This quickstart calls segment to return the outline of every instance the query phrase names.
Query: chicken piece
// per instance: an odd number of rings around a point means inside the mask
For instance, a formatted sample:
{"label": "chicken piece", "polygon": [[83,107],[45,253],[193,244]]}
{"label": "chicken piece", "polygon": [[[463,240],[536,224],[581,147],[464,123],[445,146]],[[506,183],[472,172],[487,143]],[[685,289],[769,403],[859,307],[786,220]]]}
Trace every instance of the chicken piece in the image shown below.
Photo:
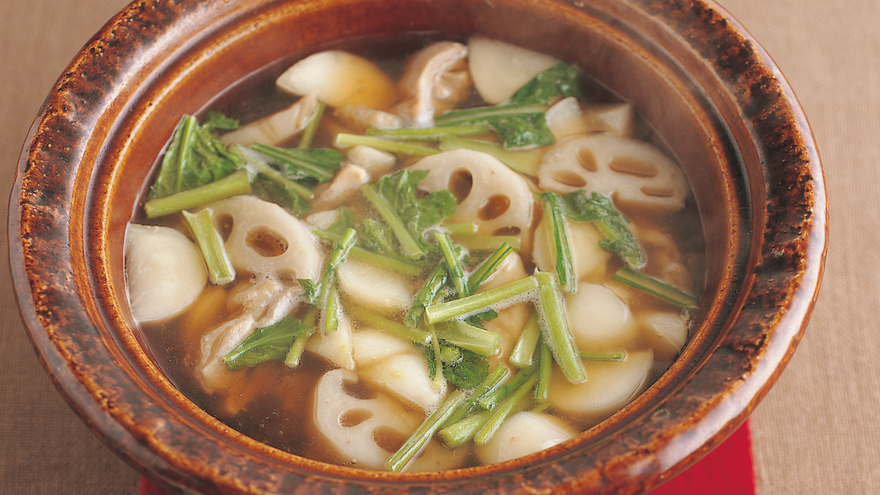
{"label": "chicken piece", "polygon": [[391,171],[395,165],[397,160],[393,154],[363,145],[358,145],[349,150],[340,169],[331,181],[316,188],[313,199],[310,204],[315,211],[329,210],[339,206],[357,193],[363,185],[375,180]]}
{"label": "chicken piece", "polygon": [[252,282],[249,287],[233,296],[235,303],[241,306],[240,314],[204,335],[201,340],[200,360],[196,367],[195,374],[204,391],[209,394],[227,388],[233,384],[235,379],[234,372],[230,371],[222,357],[242,342],[257,329],[276,323],[292,311],[301,300],[302,289],[298,286],[286,286],[271,277]]}
{"label": "chicken piece", "polygon": [[350,105],[335,109],[333,114],[340,122],[358,132],[363,134],[368,128],[389,129],[401,128],[404,124],[404,119],[398,115],[380,110],[375,109],[362,105]]}
{"label": "chicken piece", "polygon": [[416,126],[431,126],[433,117],[453,108],[456,104],[467,96],[470,90],[471,80],[466,61],[468,50],[464,44],[448,41],[443,41],[432,44],[416,53],[407,64],[404,74],[398,84],[403,101],[396,106],[397,113],[406,117]]}

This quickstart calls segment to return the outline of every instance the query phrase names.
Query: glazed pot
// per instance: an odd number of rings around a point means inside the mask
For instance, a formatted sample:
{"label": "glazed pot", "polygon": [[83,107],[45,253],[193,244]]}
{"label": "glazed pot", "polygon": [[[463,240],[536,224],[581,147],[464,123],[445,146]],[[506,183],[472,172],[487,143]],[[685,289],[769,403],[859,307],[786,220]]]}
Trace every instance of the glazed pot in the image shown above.
{"label": "glazed pot", "polygon": [[[785,80],[762,49],[732,18],[711,1],[641,0],[141,0],[119,13],[86,45],[54,87],[31,130],[22,155],[11,200],[9,223],[10,262],[22,317],[40,360],[69,404],[116,453],[169,491],[240,493],[507,493],[545,491],[580,493],[642,493],[677,475],[719,444],[745,420],[785,368],[807,324],[821,280],[827,237],[825,193],[820,161],[805,118]],[[199,112],[223,89],[277,59],[294,59],[340,40],[426,31],[461,40],[476,33],[547,52],[577,64],[600,83],[633,104],[683,166],[692,185],[705,232],[707,277],[694,333],[676,363],[640,397],[607,420],[555,448],[501,464],[438,473],[400,474],[365,471],[312,461],[261,444],[229,428],[194,405],[175,388],[152,360],[130,315],[124,284],[123,235],[157,157],[182,114]]]}

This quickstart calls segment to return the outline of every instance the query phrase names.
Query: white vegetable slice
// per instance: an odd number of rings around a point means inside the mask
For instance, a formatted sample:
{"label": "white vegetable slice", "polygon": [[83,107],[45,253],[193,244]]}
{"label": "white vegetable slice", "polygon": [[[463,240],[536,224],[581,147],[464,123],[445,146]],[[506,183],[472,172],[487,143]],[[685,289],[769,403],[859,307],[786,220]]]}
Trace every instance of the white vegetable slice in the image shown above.
{"label": "white vegetable slice", "polygon": [[688,334],[687,320],[677,313],[654,311],[638,315],[637,319],[647,342],[654,350],[655,356],[659,361],[670,361],[677,356],[686,342]]}
{"label": "white vegetable slice", "polygon": [[525,456],[554,446],[575,436],[577,432],[573,427],[561,419],[547,414],[529,411],[522,411],[511,416],[504,422],[488,443],[477,447],[473,450],[482,464],[490,464],[502,462]]}
{"label": "white vegetable slice", "polygon": [[566,295],[566,309],[570,330],[577,346],[582,351],[612,351],[627,347],[633,343],[638,336],[638,326],[627,304],[608,288],[596,283],[580,284],[576,293]]}
{"label": "white vegetable slice", "polygon": [[207,271],[198,247],[181,233],[171,228],[165,227],[130,224],[126,232],[125,253],[127,284],[133,318],[139,322],[160,321],[177,315],[195,301],[204,288],[207,281]]}
{"label": "white vegetable slice", "polygon": [[309,338],[306,347],[307,350],[325,358],[336,366],[350,370],[355,370],[355,362],[353,356],[353,349],[351,325],[351,321],[344,313],[339,315],[337,329],[329,334],[325,334],[321,331],[317,332]]}
{"label": "white vegetable slice", "polygon": [[678,165],[657,148],[647,143],[607,133],[571,136],[557,143],[544,156],[538,170],[539,184],[541,188],[561,193],[584,189],[611,196],[617,205],[629,211],[652,215],[671,214],[683,208],[688,190],[687,180]]}
{"label": "white vegetable slice", "polygon": [[584,362],[588,378],[586,382],[575,384],[570,383],[558,368],[554,369],[548,393],[549,402],[564,415],[592,422],[601,421],[626,405],[645,389],[654,354],[649,350],[629,352],[625,360],[621,362]]}
{"label": "white vegetable slice", "polygon": [[436,389],[430,376],[424,354],[412,347],[406,352],[399,353],[378,361],[374,364],[359,371],[362,377],[383,390],[427,412],[434,410],[438,406],[445,396],[445,386],[440,390]]}
{"label": "white vegetable slice", "polygon": [[267,276],[287,280],[308,279],[317,280],[321,270],[323,261],[315,238],[301,221],[291,215],[278,205],[250,196],[235,196],[208,205],[214,212],[215,221],[223,233],[226,223],[231,222],[231,229],[225,243],[226,250],[236,270],[253,274],[257,276]]}
{"label": "white vegetable slice", "polygon": [[342,293],[361,306],[386,314],[392,314],[409,308],[414,296],[414,291],[411,278],[389,269],[378,266],[351,257],[337,267],[338,282]]}
{"label": "white vegetable slice", "polygon": [[394,355],[406,352],[410,352],[412,348],[412,344],[383,331],[370,328],[365,328],[353,333],[352,338],[352,348],[354,361],[359,368],[363,368],[368,367],[384,359]]}
{"label": "white vegetable slice", "polygon": [[283,90],[296,95],[316,94],[318,100],[332,107],[340,107],[352,105],[361,105],[380,110],[387,110],[397,101],[397,93],[395,85],[381,69],[367,59],[344,51],[328,50],[311,55],[297,62],[283,73],[276,81],[277,86]]}
{"label": "white vegetable slice", "polygon": [[[600,279],[604,276],[607,269],[607,264],[612,255],[599,246],[599,241],[606,238],[592,222],[564,220],[571,248],[572,262],[577,280],[595,280]],[[533,258],[537,267],[542,271],[555,271],[555,254],[551,248],[546,217],[542,217],[536,228],[533,249]]]}
{"label": "white vegetable slice", "polygon": [[272,145],[278,145],[290,139],[306,127],[317,106],[317,99],[314,93],[310,93],[299,100],[284,110],[250,123],[223,135],[220,140],[229,145],[236,144],[248,146],[256,142]]}
{"label": "white vegetable slice", "polygon": [[451,222],[477,222],[479,235],[519,235],[529,241],[533,214],[533,195],[527,181],[521,176],[490,155],[472,150],[458,149],[425,157],[410,167],[414,170],[428,170],[429,174],[420,182],[419,187],[429,192],[451,190],[459,200],[457,209],[450,219]]}
{"label": "white vegetable slice", "polygon": [[475,87],[483,99],[490,104],[498,104],[507,100],[521,87],[541,72],[561,62],[557,58],[497,40],[476,36],[468,40],[469,64]]}
{"label": "white vegetable slice", "polygon": [[561,100],[550,107],[545,114],[547,123],[557,142],[572,135],[587,134],[601,132],[611,132],[624,137],[633,137],[635,133],[635,116],[632,106],[626,103],[595,105],[591,105],[582,109],[576,98],[569,97]]}

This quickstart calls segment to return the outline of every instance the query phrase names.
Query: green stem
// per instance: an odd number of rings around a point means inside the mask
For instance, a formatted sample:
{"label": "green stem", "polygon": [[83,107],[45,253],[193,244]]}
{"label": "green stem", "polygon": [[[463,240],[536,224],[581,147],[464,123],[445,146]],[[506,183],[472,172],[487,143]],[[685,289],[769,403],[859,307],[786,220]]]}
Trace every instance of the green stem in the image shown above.
{"label": "green stem", "polygon": [[484,410],[493,410],[499,403],[505,399],[515,390],[519,388],[531,378],[535,375],[536,367],[534,366],[520,370],[506,383],[494,390],[483,395],[476,403]]}
{"label": "green stem", "polygon": [[437,431],[444,424],[460,403],[467,399],[465,390],[459,389],[451,393],[443,402],[438,409],[425,420],[410,437],[399,450],[392,455],[386,462],[387,467],[393,472],[400,472],[424,446]]}
{"label": "green stem", "polygon": [[493,251],[499,249],[505,244],[509,245],[513,250],[518,251],[521,249],[521,239],[517,236],[501,236],[470,234],[453,234],[455,237],[455,243],[460,246],[472,252],[487,251]]}
{"label": "green stem", "polygon": [[627,266],[623,266],[613,275],[612,279],[619,281],[646,292],[656,297],[679,307],[683,307],[696,305],[698,299],[691,295],[665,282],[637,271]]}
{"label": "green stem", "polygon": [[598,352],[580,352],[580,357],[582,360],[593,361],[616,362],[621,362],[625,360],[627,356],[627,352],[622,350],[620,351]]}
{"label": "green stem", "polygon": [[148,218],[155,218],[188,209],[193,209],[228,197],[250,193],[251,187],[246,170],[240,170],[223,178],[205,185],[168,196],[148,201],[144,206]]}
{"label": "green stem", "polygon": [[438,141],[448,136],[476,136],[486,134],[492,130],[491,126],[482,123],[465,125],[418,128],[409,128],[387,129],[371,128],[366,130],[366,135],[374,137],[399,140],[413,140]]}
{"label": "green stem", "polygon": [[551,247],[551,252],[554,253],[555,269],[561,286],[572,292],[576,292],[576,276],[574,270],[572,255],[565,223],[563,216],[556,203],[546,198],[543,201],[545,216],[548,222],[547,229]]}
{"label": "green stem", "polygon": [[429,345],[432,340],[430,333],[403,324],[385,317],[361,306],[357,305],[347,304],[346,309],[348,314],[355,319],[375,328],[420,345]]}
{"label": "green stem", "polygon": [[537,104],[510,104],[506,105],[487,107],[482,107],[453,111],[437,117],[433,120],[437,126],[457,125],[477,123],[500,117],[509,117],[527,114],[543,114],[547,109],[547,105]]}
{"label": "green stem", "polygon": [[319,101],[308,123],[303,132],[298,148],[301,149],[306,149],[310,148],[317,130],[319,124],[326,106],[325,104]]}
{"label": "green stem", "polygon": [[539,363],[538,378],[535,390],[535,399],[539,402],[546,402],[548,399],[549,388],[552,374],[552,365],[553,361],[552,352],[548,345],[542,340],[539,345]]}
{"label": "green stem", "polygon": [[495,271],[513,250],[509,244],[503,243],[482,265],[470,276],[467,283],[469,292],[473,293],[477,291],[482,283]]}
{"label": "green stem", "polygon": [[[349,255],[367,262],[390,269],[404,275],[411,276],[417,276],[421,274],[423,270],[423,266],[421,264],[398,258],[391,257],[356,246],[352,246]],[[327,241],[336,242],[341,239],[341,235],[329,232],[319,229],[313,229],[312,232],[320,239]]]}
{"label": "green stem", "polygon": [[459,320],[452,320],[443,323],[437,327],[439,332],[438,336],[447,342],[454,345],[471,351],[484,356],[495,355],[500,349],[501,345],[500,334],[474,326]]}
{"label": "green stem", "polygon": [[489,141],[452,136],[443,138],[439,145],[440,151],[448,151],[458,149],[467,149],[481,152],[491,155],[513,170],[531,177],[536,177],[540,162],[545,150],[541,148],[519,150],[504,148],[501,144]]}
{"label": "green stem", "polygon": [[521,369],[526,368],[532,365],[534,361],[533,357],[539,341],[541,333],[541,326],[538,320],[538,313],[533,310],[522,332],[509,357],[509,363],[515,367]]}
{"label": "green stem", "polygon": [[334,145],[339,148],[349,148],[359,145],[363,145],[400,155],[411,156],[426,156],[439,153],[438,149],[405,142],[368,136],[343,133],[339,133],[336,137]]}
{"label": "green stem", "polygon": [[495,393],[511,375],[510,369],[503,365],[499,365],[492,370],[483,380],[478,386],[474,388],[468,400],[459,405],[447,421],[446,425],[450,425],[464,419],[470,412],[478,407],[478,402],[484,397],[489,394]]}
{"label": "green stem", "polygon": [[[255,160],[247,160],[247,166],[251,168],[256,172],[288,191],[288,193],[299,197],[306,201],[312,200],[313,195],[313,191],[309,188],[299,183],[286,178],[282,173],[261,161]],[[240,156],[248,156],[244,153],[241,153]]]}
{"label": "green stem", "polygon": [[538,378],[536,375],[532,375],[519,387],[497,407],[490,412],[490,416],[474,437],[474,442],[478,445],[485,445],[497,431],[505,420],[513,413],[520,403],[534,388]]}
{"label": "green stem", "polygon": [[553,351],[554,357],[567,379],[572,383],[581,383],[587,379],[586,371],[581,361],[569,329],[563,305],[563,301],[553,274],[545,272],[539,272],[534,276],[538,279],[539,309],[544,319],[543,337]]}
{"label": "green stem", "polygon": [[232,282],[235,278],[235,270],[226,252],[222,238],[213,219],[213,213],[210,208],[206,208],[196,213],[190,213],[184,210],[182,214],[194,237],[205,261],[211,282],[216,285],[225,285]]}
{"label": "green stem", "polygon": [[433,324],[476,312],[487,307],[522,296],[538,288],[537,280],[532,275],[519,280],[494,289],[489,290],[463,298],[430,306],[425,309],[426,322]]}
{"label": "green stem", "polygon": [[443,254],[450,277],[457,292],[459,298],[470,295],[467,282],[465,279],[464,270],[459,260],[459,257],[448,235],[441,232],[434,232],[434,236]]}
{"label": "green stem", "polygon": [[316,331],[316,323],[318,315],[317,308],[311,306],[306,314],[303,318],[303,324],[312,330],[296,338],[292,344],[284,361],[285,365],[289,368],[297,368],[299,365],[309,339]]}
{"label": "green stem", "polygon": [[448,449],[452,449],[460,446],[472,440],[476,433],[488,420],[492,413],[489,411],[480,411],[476,413],[458,420],[440,430],[437,434],[442,445]]}
{"label": "green stem", "polygon": [[282,163],[290,169],[301,172],[315,179],[319,182],[326,182],[334,177],[332,171],[320,166],[305,159],[301,155],[303,150],[290,150],[260,143],[254,143],[250,148],[254,150]]}

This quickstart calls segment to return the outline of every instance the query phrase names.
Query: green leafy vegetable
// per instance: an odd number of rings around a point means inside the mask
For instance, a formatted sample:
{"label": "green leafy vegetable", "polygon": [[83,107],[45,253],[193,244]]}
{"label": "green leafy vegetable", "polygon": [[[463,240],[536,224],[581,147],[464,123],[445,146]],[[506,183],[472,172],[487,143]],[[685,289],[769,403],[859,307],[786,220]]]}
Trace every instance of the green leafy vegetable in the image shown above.
{"label": "green leafy vegetable", "polygon": [[280,172],[288,179],[294,181],[311,179],[321,184],[332,179],[344,158],[343,154],[337,150],[324,148],[294,149],[287,149],[259,143],[255,143],[250,147],[254,151],[265,156],[268,164]]}
{"label": "green leafy vegetable", "polygon": [[461,126],[485,123],[494,128],[504,148],[515,148],[550,145],[555,143],[555,138],[547,125],[545,114],[548,105],[557,99],[570,96],[580,96],[581,92],[577,76],[577,68],[569,64],[561,63],[540,73],[516,92],[511,98],[509,103],[502,105],[453,111],[435,118],[435,124],[439,126]]}
{"label": "green leafy vegetable", "polygon": [[578,78],[578,70],[576,66],[565,63],[560,63],[541,72],[517,91],[511,98],[512,103],[532,103],[549,104],[558,98],[573,97],[580,98],[582,94]]}
{"label": "green leafy vegetable", "polygon": [[453,125],[458,126],[485,123],[492,126],[505,148],[549,145],[555,143],[555,138],[547,125],[544,113],[547,109],[547,105],[539,104],[529,104],[513,103],[490,107],[481,107],[452,111],[435,118],[435,123],[439,126]]}
{"label": "green leafy vegetable", "polygon": [[185,115],[178,124],[174,132],[170,143],[163,157],[159,172],[151,188],[149,200],[166,197],[188,190],[200,187],[223,178],[238,170],[242,163],[241,159],[222,142],[214,132],[214,128],[229,128],[235,122],[212,112],[208,122],[200,126],[194,116]]}
{"label": "green leafy vegetable", "polygon": [[423,195],[418,192],[418,183],[427,175],[428,171],[404,169],[394,174],[384,177],[375,183],[366,186],[361,190],[394,235],[398,243],[400,254],[410,259],[421,259],[434,248],[423,237],[423,233],[427,228],[437,225],[454,213],[457,203],[456,199],[452,193],[445,190]]}
{"label": "green leafy vegetable", "polygon": [[265,361],[285,359],[291,346],[296,339],[302,336],[308,335],[313,331],[311,326],[304,324],[299,320],[291,316],[287,316],[275,324],[262,328],[247,337],[244,341],[221,358],[230,370],[235,370],[247,367],[252,367]]}
{"label": "green leafy vegetable", "polygon": [[582,221],[593,221],[607,239],[600,241],[600,246],[605,250],[621,257],[630,267],[637,268],[645,264],[645,256],[628,226],[629,222],[613,205],[610,198],[595,192],[589,193],[584,190],[578,190],[567,194],[559,194],[551,192],[541,193],[541,197],[564,215],[572,219]]}
{"label": "green leafy vegetable", "polygon": [[[489,366],[486,356],[456,346],[452,346],[440,343],[440,356],[443,364],[442,373],[449,382],[461,388],[473,388],[479,385],[489,373]],[[425,352],[430,374],[433,378],[437,369],[435,362],[436,356],[434,348],[430,345],[425,347]]]}

